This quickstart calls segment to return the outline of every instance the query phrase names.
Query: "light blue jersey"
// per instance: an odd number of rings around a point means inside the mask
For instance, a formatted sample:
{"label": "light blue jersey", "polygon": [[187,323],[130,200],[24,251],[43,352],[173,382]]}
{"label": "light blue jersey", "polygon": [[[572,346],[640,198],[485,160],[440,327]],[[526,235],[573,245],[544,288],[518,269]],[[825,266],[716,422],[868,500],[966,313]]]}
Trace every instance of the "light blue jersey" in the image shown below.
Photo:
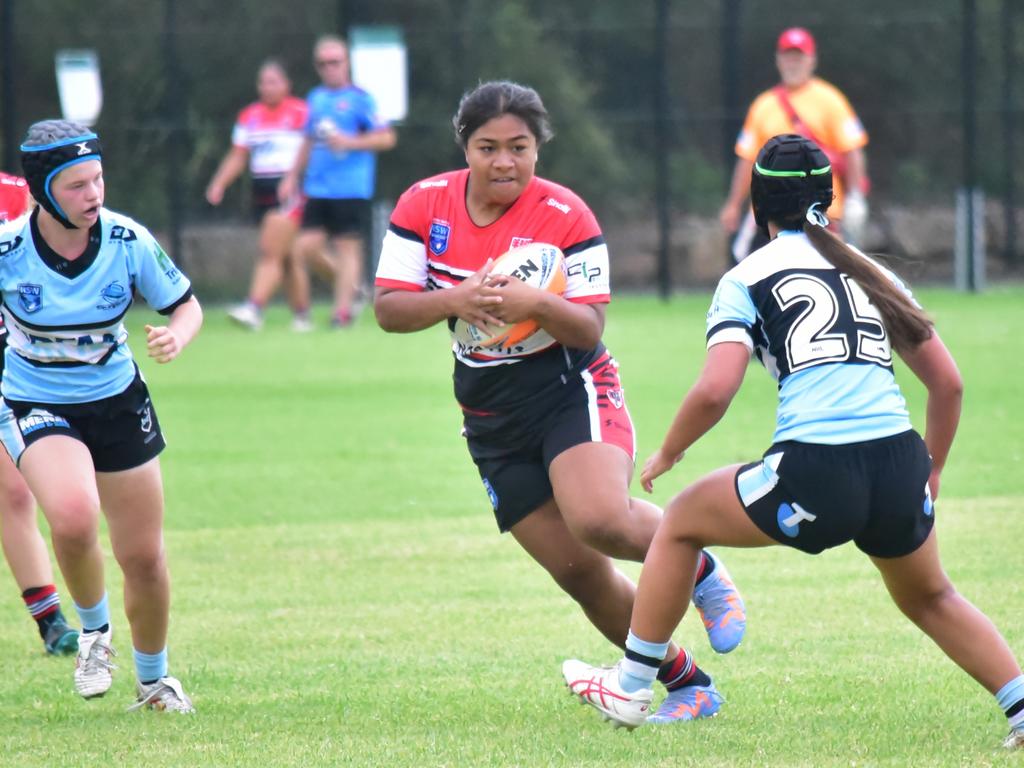
{"label": "light blue jersey", "polygon": [[[779,382],[779,401],[774,442],[792,440],[809,443],[844,444],[872,440],[904,432],[911,428],[906,405],[894,378],[890,343],[878,312],[859,285],[822,257],[802,232],[785,232],[732,269],[721,279],[707,317],[707,347],[730,341],[745,343]],[[909,289],[892,273],[881,266],[882,271],[912,299]]]}
{"label": "light blue jersey", "polygon": [[351,199],[371,199],[374,193],[376,161],[376,153],[371,151],[334,151],[326,141],[327,136],[337,131],[353,136],[384,128],[389,125],[378,114],[375,102],[370,94],[354,86],[335,89],[319,86],[311,91],[307,98],[309,111],[306,134],[313,142],[305,174],[303,191],[308,198]]}
{"label": "light blue jersey", "polygon": [[137,292],[156,310],[167,314],[191,295],[190,283],[144,227],[128,217],[103,208],[91,231],[87,251],[71,262],[53,252],[38,233],[35,214],[0,227],[0,289],[3,301],[2,312],[9,336],[2,382],[2,395],[9,400],[49,403],[82,403],[116,395],[126,389],[136,374],[123,320]]}

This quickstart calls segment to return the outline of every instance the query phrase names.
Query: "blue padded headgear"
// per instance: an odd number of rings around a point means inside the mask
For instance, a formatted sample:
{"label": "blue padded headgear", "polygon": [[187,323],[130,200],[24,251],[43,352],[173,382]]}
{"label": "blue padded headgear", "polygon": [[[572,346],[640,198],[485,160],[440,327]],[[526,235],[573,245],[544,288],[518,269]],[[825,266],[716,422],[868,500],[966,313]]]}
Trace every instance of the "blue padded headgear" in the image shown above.
{"label": "blue padded headgear", "polygon": [[97,134],[73,122],[61,120],[48,120],[33,124],[29,129],[25,141],[20,145],[23,174],[36,201],[66,228],[75,229],[75,225],[71,223],[52,195],[51,186],[56,175],[71,165],[90,160],[101,160],[101,146]]}

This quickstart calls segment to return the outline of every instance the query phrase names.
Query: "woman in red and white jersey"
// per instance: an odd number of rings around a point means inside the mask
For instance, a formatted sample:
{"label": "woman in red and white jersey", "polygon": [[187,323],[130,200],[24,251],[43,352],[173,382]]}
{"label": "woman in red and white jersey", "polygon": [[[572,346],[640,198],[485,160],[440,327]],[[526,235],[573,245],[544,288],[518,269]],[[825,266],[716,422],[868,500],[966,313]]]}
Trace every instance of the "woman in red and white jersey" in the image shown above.
{"label": "woman in red and white jersey", "polygon": [[[375,313],[383,330],[407,333],[458,319],[477,325],[537,320],[541,330],[509,352],[463,345],[453,334],[455,395],[464,415],[464,434],[502,532],[507,531],[577,601],[596,628],[619,647],[625,646],[635,587],[612,563],[611,557],[642,562],[662,514],[656,506],[630,497],[629,486],[634,467],[635,439],[616,364],[601,341],[610,289],[608,251],[600,227],[587,205],[569,189],[534,175],[539,146],[552,136],[546,110],[535,90],[511,82],[489,82],[464,95],[454,120],[457,141],[464,150],[469,168],[442,174],[416,183],[399,199],[385,237],[376,278]],[[723,565],[709,555],[702,558],[697,603],[703,611],[713,647],[724,653],[738,645],[746,622],[742,602]],[[557,245],[566,257],[567,285],[562,297],[489,272],[493,260],[510,249],[532,241]],[[660,677],[670,691],[669,699],[688,719],[715,714],[721,701],[708,678],[684,651],[673,646],[665,658]]]}
{"label": "woman in red and white jersey", "polygon": [[[78,632],[69,626],[61,609],[47,546],[39,530],[36,515],[36,502],[24,480],[4,450],[0,455],[0,539],[5,557],[28,610],[35,621],[46,651],[56,655],[68,655],[77,652]],[[0,226],[25,214],[31,209],[32,200],[25,178],[0,172]],[[0,316],[0,376],[3,370],[3,352],[6,345],[6,330]],[[0,243],[5,242],[4,231],[0,227]]]}
{"label": "woman in red and white jersey", "polygon": [[259,100],[243,109],[238,117],[232,133],[232,146],[209,183],[206,193],[207,202],[215,206],[221,204],[226,190],[248,167],[250,171],[253,215],[260,226],[260,257],[254,269],[248,301],[231,309],[228,316],[254,331],[262,326],[262,312],[284,277],[286,291],[294,314],[293,329],[303,331],[312,329],[309,322],[310,286],[305,265],[294,259],[289,260],[287,272],[285,264],[302,216],[302,199],[279,200],[277,192],[281,178],[291,169],[302,142],[308,111],[305,100],[291,96],[291,84],[283,65],[275,60],[269,59],[260,66],[257,82]]}

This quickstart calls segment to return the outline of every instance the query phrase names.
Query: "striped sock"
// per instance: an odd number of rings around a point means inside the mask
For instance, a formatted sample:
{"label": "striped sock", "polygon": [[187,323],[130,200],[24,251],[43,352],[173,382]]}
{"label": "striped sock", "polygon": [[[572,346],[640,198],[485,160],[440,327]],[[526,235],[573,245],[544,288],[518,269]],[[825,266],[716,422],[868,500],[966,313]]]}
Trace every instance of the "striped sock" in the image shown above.
{"label": "striped sock", "polygon": [[996,698],[999,705],[1003,710],[1012,728],[1024,725],[1024,675],[1020,675],[1007,683],[996,694]]}
{"label": "striped sock", "polygon": [[102,599],[95,605],[91,607],[83,607],[75,603],[75,607],[82,624],[83,632],[100,631],[105,631],[109,626],[110,619],[107,593],[105,591]]}
{"label": "striped sock", "polygon": [[60,616],[60,598],[55,586],[51,584],[39,587],[34,587],[27,589],[22,593],[22,597],[30,614],[36,622],[41,636],[45,638],[46,632],[53,620]]}
{"label": "striped sock", "polygon": [[166,647],[157,654],[147,654],[133,648],[133,655],[137,679],[144,684],[151,684],[163,677],[167,676],[168,666],[168,656]]}
{"label": "striped sock", "polygon": [[620,666],[619,683],[623,690],[630,693],[646,688],[650,688],[656,677],[670,643],[653,643],[640,639],[630,631],[627,637],[625,657]]}
{"label": "striped sock", "polygon": [[673,691],[684,687],[696,685],[701,686],[711,685],[711,678],[695,664],[691,655],[684,649],[680,648],[679,652],[675,658],[666,662],[660,667],[657,678],[665,687],[667,691]]}

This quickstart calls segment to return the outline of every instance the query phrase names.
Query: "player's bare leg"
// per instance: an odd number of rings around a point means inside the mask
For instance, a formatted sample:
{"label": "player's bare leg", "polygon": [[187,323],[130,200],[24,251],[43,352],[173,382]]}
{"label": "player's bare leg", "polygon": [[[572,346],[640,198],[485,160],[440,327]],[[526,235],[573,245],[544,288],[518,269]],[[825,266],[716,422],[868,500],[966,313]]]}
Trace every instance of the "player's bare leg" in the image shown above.
{"label": "player's bare leg", "polygon": [[334,307],[332,323],[340,328],[349,325],[355,320],[354,304],[361,284],[363,268],[363,239],[359,236],[341,236],[333,238],[333,245],[336,258],[336,272],[334,288]]}

